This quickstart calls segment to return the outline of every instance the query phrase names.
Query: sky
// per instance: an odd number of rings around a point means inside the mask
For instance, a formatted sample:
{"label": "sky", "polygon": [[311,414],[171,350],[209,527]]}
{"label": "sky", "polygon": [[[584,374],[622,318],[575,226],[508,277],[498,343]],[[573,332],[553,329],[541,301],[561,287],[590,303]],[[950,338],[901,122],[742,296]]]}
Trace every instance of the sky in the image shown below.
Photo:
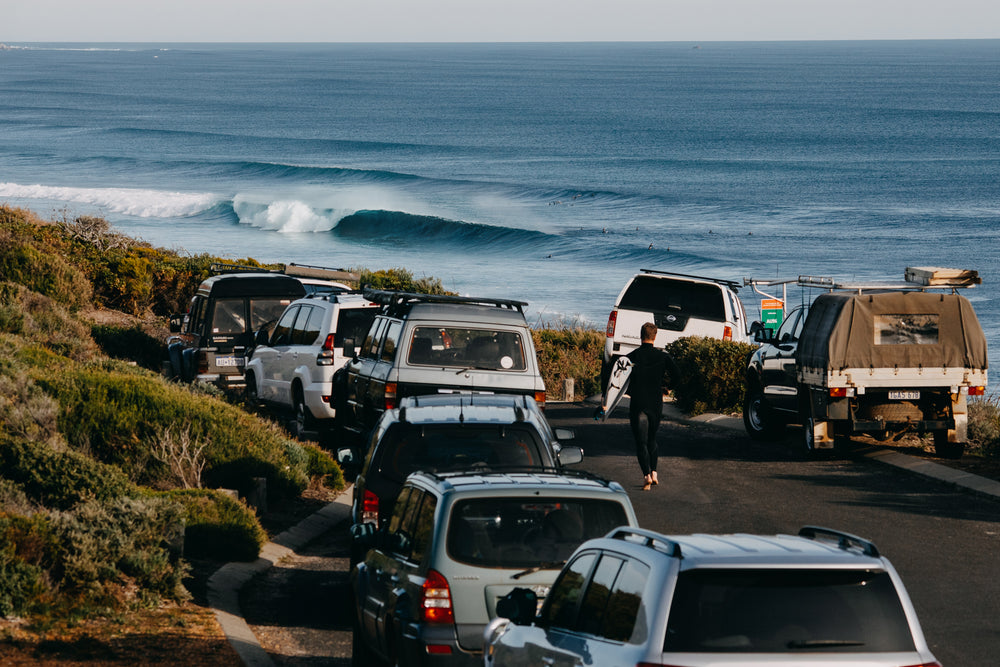
{"label": "sky", "polygon": [[539,41],[690,41],[888,39],[967,39],[1000,38],[1000,2],[993,0],[157,0],[1,0],[0,42],[11,44],[35,42],[458,42]]}

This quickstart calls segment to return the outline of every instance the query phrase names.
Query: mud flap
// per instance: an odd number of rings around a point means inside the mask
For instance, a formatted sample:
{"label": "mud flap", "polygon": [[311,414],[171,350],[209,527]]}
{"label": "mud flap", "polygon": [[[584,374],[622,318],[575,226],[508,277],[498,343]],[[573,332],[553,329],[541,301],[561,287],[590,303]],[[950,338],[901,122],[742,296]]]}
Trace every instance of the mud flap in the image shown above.
{"label": "mud flap", "polygon": [[[813,449],[833,449],[835,441],[833,435],[833,423],[829,421],[811,420],[812,436]],[[809,428],[808,424],[805,428]]]}

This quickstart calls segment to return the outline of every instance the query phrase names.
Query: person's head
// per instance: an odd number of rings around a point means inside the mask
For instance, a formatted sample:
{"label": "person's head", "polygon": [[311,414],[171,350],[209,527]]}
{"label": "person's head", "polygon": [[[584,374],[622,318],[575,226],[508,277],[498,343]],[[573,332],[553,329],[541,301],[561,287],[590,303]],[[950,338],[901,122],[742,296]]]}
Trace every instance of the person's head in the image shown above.
{"label": "person's head", "polygon": [[655,340],[657,332],[657,326],[652,322],[647,322],[641,326],[641,341],[644,343],[648,342],[652,344]]}

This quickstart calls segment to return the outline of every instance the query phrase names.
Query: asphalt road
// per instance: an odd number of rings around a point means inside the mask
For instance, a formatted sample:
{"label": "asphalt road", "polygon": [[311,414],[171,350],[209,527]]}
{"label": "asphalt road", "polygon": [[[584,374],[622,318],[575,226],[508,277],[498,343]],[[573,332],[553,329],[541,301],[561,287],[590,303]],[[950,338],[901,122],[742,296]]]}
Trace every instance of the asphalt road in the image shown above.
{"label": "asphalt road", "polygon": [[[845,455],[809,459],[796,448],[796,434],[790,431],[786,442],[754,444],[743,432],[664,421],[660,431],[659,485],[644,493],[624,412],[601,424],[591,418],[592,407],[549,405],[548,416],[554,426],[574,429],[586,455],[580,467],[620,482],[628,489],[641,526],[667,533],[709,532],[794,533],[803,525],[818,525],[850,532],[872,540],[893,563],[906,584],[933,652],[944,665],[966,667],[997,665],[1000,654],[1000,502],[971,495],[945,485],[864,458]],[[247,621],[277,665],[349,665],[350,631],[346,572],[346,529],[343,525],[247,586],[241,597]]]}

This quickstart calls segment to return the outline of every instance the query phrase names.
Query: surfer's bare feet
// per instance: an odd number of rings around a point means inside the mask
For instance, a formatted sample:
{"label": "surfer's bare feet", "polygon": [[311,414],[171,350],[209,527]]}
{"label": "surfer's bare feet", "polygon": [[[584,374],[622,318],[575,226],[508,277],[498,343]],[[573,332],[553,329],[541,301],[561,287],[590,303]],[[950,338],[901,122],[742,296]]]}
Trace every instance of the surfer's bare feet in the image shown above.
{"label": "surfer's bare feet", "polygon": [[643,490],[645,491],[650,489],[653,482],[652,479],[651,475],[645,475],[644,477],[644,481]]}
{"label": "surfer's bare feet", "polygon": [[656,471],[652,471],[650,476],[650,480],[652,485],[658,485],[658,480]]}

